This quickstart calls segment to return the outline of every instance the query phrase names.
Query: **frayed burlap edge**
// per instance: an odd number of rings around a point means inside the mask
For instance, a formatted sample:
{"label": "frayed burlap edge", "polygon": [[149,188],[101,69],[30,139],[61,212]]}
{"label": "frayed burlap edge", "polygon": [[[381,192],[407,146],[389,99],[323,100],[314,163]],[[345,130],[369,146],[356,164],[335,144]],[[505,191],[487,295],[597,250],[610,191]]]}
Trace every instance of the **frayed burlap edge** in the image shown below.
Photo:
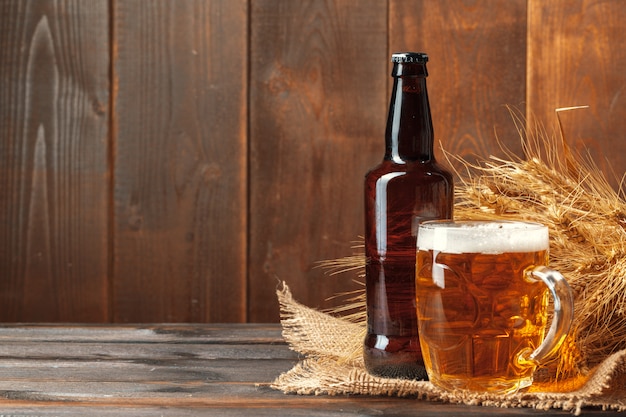
{"label": "frayed burlap edge", "polygon": [[561,381],[557,383],[534,384],[531,391],[502,396],[490,394],[467,394],[456,392],[445,392],[438,389],[429,382],[375,377],[366,372],[360,356],[354,355],[355,349],[360,349],[364,332],[363,324],[350,322],[305,306],[294,300],[288,286],[284,283],[277,291],[280,306],[283,335],[291,348],[305,357],[290,370],[282,374],[271,384],[272,388],[288,393],[307,395],[368,395],[404,397],[415,397],[422,400],[500,407],[528,407],[547,410],[552,408],[572,411],[577,415],[586,407],[600,407],[607,410],[626,411],[626,350],[617,352],[607,358],[581,381]]}

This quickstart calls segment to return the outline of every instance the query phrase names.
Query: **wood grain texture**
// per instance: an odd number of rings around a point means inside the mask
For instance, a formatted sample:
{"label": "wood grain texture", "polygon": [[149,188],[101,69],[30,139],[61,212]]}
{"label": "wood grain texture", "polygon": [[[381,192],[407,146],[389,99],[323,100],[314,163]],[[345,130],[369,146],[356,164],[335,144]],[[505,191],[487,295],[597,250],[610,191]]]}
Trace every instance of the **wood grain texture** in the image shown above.
{"label": "wood grain texture", "polygon": [[[472,161],[477,157],[484,158],[492,154],[502,156],[496,137],[511,151],[521,155],[520,139],[506,106],[521,106],[522,112],[526,91],[525,83],[526,43],[526,0],[498,0],[486,2],[459,0],[429,1],[417,0],[390,0],[389,35],[391,50],[420,50],[430,54],[428,84],[436,143],[441,143],[444,150]],[[444,160],[441,150],[437,149],[438,160]]]}
{"label": "wood grain texture", "polygon": [[351,243],[363,232],[363,183],[365,173],[381,159],[384,152],[384,130],[387,108],[386,79],[386,4],[373,0],[357,2],[341,1],[321,1],[259,0],[251,3],[250,98],[250,204],[249,321],[277,321],[278,311],[275,290],[279,279],[287,281],[296,298],[312,306],[327,307],[333,304],[327,298],[355,287],[350,276],[327,277],[316,265],[318,261],[352,255]]}
{"label": "wood grain texture", "polygon": [[623,48],[626,3],[616,1],[458,0],[175,0],[90,0],[0,0],[0,321],[145,322],[277,322],[278,306],[274,290],[281,279],[287,281],[298,301],[323,309],[346,301],[327,298],[357,288],[354,274],[328,276],[316,263],[361,251],[350,246],[363,232],[363,176],[382,159],[384,129],[391,83],[389,54],[398,50],[421,50],[430,55],[428,84],[436,139],[447,151],[470,160],[503,154],[495,140],[521,156],[520,138],[505,105],[516,106],[552,129],[556,124],[554,108],[587,104],[591,108],[560,114],[566,139],[574,151],[591,154],[616,188],[626,168],[625,115],[626,52]]}
{"label": "wood grain texture", "polygon": [[[297,354],[289,349],[281,337],[279,325],[230,325],[196,325],[106,326],[81,327],[71,326],[16,326],[0,327],[0,407],[3,416],[138,416],[240,416],[244,415],[276,417],[291,416],[378,416],[433,417],[466,415],[477,416],[570,416],[569,412],[553,410],[513,409],[482,407],[439,403],[413,398],[342,396],[286,395],[269,387],[272,380],[296,364]],[[581,416],[606,415],[604,411],[584,409]]]}
{"label": "wood grain texture", "polygon": [[589,109],[560,113],[564,135],[570,147],[583,155],[588,153],[605,172],[611,183],[616,187],[626,170],[626,143],[623,139],[626,117],[626,50],[622,47],[626,41],[626,34],[623,23],[626,18],[626,8],[623,2],[611,1],[561,0],[549,3],[533,0],[529,0],[529,23],[528,106],[539,122],[544,124],[549,132],[557,131],[555,109],[568,106],[588,105]]}
{"label": "wood grain texture", "polygon": [[2,1],[0,8],[0,275],[0,321],[105,321],[108,316],[107,276],[108,272],[108,161],[109,85],[108,1],[94,0],[88,4],[78,1],[14,1]]}
{"label": "wood grain texture", "polygon": [[138,1],[115,1],[114,39],[114,162],[115,168],[114,221],[113,322],[165,322],[246,321],[246,277],[247,165],[246,108],[247,2],[243,0]]}

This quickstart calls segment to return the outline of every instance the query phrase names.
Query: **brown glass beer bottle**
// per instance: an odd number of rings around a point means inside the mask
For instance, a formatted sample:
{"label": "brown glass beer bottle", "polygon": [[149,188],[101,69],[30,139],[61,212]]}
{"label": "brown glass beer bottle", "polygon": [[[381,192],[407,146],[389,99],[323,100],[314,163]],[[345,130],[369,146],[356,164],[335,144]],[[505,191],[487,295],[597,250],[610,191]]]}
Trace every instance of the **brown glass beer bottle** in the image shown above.
{"label": "brown glass beer bottle", "polygon": [[379,376],[415,379],[427,379],[420,348],[417,326],[415,288],[416,239],[418,224],[424,220],[453,218],[453,176],[435,161],[433,129],[426,84],[428,55],[421,53],[393,53],[393,84],[385,136],[386,150],[382,163],[366,174],[365,185],[365,249],[366,259],[367,334],[364,343],[364,361],[369,372]]}

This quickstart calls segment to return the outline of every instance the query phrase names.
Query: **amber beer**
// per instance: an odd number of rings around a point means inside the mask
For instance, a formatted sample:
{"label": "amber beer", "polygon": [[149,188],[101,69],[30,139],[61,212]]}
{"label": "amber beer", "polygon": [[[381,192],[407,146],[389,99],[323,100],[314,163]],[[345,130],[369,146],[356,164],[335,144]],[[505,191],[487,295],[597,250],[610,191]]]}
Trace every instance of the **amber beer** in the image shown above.
{"label": "amber beer", "polygon": [[529,273],[538,266],[547,265],[549,242],[547,228],[537,224],[517,222],[496,222],[440,223],[432,228],[427,224],[419,228],[416,281],[417,310],[422,351],[429,378],[436,386],[451,390],[459,389],[472,391],[509,392],[531,385],[536,362],[528,356],[543,343],[548,317],[548,293],[546,284]]}

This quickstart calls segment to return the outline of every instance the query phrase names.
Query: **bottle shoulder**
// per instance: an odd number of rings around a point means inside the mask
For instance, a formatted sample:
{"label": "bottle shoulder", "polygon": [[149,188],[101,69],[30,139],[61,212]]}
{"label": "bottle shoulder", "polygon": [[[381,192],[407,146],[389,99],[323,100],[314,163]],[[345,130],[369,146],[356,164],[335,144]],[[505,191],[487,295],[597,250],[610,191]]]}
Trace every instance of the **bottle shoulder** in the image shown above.
{"label": "bottle shoulder", "polygon": [[365,174],[367,178],[379,178],[386,175],[396,173],[401,174],[405,174],[405,176],[440,176],[452,181],[452,172],[435,160],[425,161],[407,161],[404,163],[399,163],[389,160],[384,160]]}

